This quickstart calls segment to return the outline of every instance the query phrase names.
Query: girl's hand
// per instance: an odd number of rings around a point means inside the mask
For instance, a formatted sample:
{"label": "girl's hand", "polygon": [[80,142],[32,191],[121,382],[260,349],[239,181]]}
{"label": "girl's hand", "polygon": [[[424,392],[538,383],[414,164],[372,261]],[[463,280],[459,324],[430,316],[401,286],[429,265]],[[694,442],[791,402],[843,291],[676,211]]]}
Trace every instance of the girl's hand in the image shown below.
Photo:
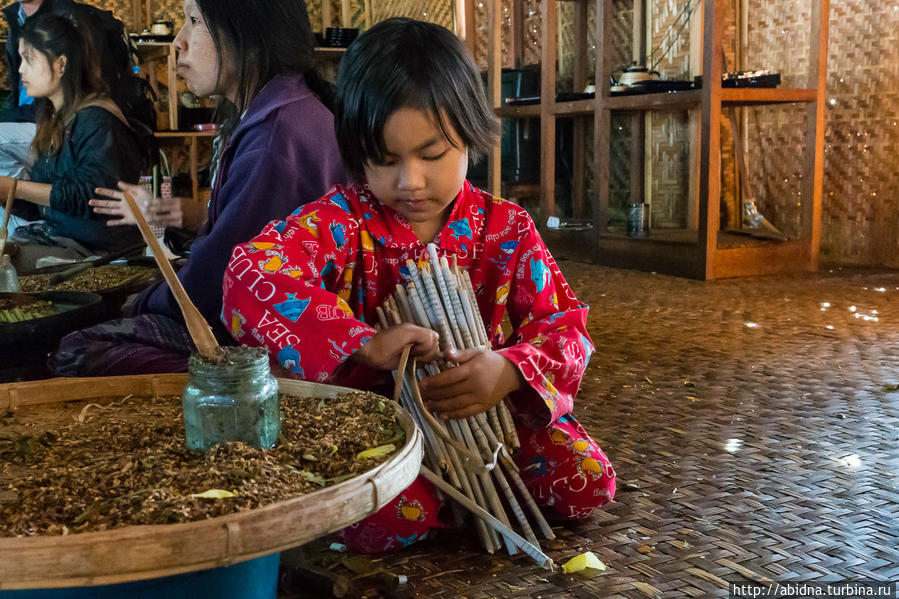
{"label": "girl's hand", "polygon": [[439,356],[439,336],[435,331],[417,326],[409,323],[403,323],[378,332],[353,355],[353,359],[372,368],[383,370],[392,370],[397,368],[402,351],[407,345],[412,344],[411,356],[425,362],[434,361]]}
{"label": "girl's hand", "polygon": [[484,412],[497,404],[508,394],[521,388],[523,383],[520,372],[514,364],[500,354],[489,350],[449,351],[448,358],[458,363],[457,367],[449,369],[439,374],[422,379],[420,386],[427,406],[438,413],[445,419],[458,419]]}
{"label": "girl's hand", "polygon": [[110,200],[93,198],[89,202],[95,213],[119,217],[118,219],[107,221],[107,226],[131,225],[136,223],[133,215],[125,202],[124,192],[131,193],[149,225],[182,227],[183,215],[180,198],[155,198],[141,186],[119,182],[118,186],[122,191],[103,188],[98,188],[94,191],[99,195],[114,198]]}

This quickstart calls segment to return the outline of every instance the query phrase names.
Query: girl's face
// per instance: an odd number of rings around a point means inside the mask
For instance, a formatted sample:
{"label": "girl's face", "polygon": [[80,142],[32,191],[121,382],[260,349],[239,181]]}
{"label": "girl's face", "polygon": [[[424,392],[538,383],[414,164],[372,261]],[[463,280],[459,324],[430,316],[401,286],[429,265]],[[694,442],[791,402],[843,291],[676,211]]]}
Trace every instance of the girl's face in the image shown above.
{"label": "girl's face", "polygon": [[183,5],[185,21],[174,41],[178,54],[177,66],[178,74],[184,78],[190,91],[201,97],[217,94],[226,94],[219,77],[220,65],[220,58],[204,18],[195,0],[185,0]]}
{"label": "girl's face", "polygon": [[52,65],[46,56],[24,41],[19,40],[19,53],[22,59],[19,71],[28,94],[33,98],[52,98],[61,95],[62,91],[61,79],[65,65],[65,57],[57,58]]}
{"label": "girl's face", "polygon": [[460,192],[467,172],[468,152],[454,131],[450,129],[450,140],[443,136],[439,124],[432,116],[418,109],[400,108],[388,117],[383,130],[386,153],[383,164],[368,161],[364,167],[367,183],[374,195],[382,202],[404,216],[421,242],[430,242],[442,229],[448,216],[447,208]]}

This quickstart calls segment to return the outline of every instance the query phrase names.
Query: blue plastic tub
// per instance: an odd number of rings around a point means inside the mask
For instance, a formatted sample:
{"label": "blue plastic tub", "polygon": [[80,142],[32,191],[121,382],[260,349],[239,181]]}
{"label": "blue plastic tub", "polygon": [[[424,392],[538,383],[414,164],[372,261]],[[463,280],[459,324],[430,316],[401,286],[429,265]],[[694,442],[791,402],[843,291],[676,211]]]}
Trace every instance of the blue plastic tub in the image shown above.
{"label": "blue plastic tub", "polygon": [[49,589],[0,591],[0,599],[200,599],[204,598],[227,599],[276,599],[280,555],[276,553],[230,566],[154,579],[111,585]]}

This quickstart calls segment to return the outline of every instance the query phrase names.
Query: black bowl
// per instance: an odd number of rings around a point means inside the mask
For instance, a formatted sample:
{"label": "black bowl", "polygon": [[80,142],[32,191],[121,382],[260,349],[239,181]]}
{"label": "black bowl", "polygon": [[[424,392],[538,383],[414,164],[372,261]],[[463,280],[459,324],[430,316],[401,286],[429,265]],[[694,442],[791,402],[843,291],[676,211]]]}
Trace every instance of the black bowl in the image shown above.
{"label": "black bowl", "polygon": [[98,294],[66,291],[44,292],[16,294],[0,293],[0,299],[8,299],[14,296],[43,300],[53,302],[56,312],[52,315],[14,323],[0,323],[0,358],[4,363],[11,362],[19,363],[52,350],[57,346],[61,338],[72,331],[89,326],[101,321],[104,317],[105,312],[102,298]]}
{"label": "black bowl", "polygon": [[[126,260],[124,264],[118,263],[113,263],[100,268],[115,268],[121,266],[143,266],[153,268],[153,271],[148,271],[145,275],[115,287],[99,290],[84,292],[98,295],[102,298],[105,309],[105,318],[118,318],[122,316],[121,309],[128,296],[140,292],[159,278],[160,274],[153,258],[145,257],[137,257]],[[69,263],[42,268],[28,273],[20,273],[19,277],[38,274],[52,274],[63,271],[70,267]],[[69,292],[65,290],[60,292]]]}
{"label": "black bowl", "polygon": [[359,31],[357,28],[350,28],[330,27],[326,29],[325,38],[326,45],[334,47],[347,47],[355,40],[358,35]]}

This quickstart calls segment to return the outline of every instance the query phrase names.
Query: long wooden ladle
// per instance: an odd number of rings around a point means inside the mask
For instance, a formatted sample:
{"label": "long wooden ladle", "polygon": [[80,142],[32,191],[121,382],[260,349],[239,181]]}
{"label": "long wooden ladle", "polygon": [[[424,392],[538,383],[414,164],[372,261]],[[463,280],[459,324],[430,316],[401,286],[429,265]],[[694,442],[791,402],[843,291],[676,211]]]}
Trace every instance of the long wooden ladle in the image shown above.
{"label": "long wooden ladle", "polygon": [[216,363],[222,360],[223,353],[208,324],[192,302],[164,253],[158,241],[130,193],[125,192],[124,197],[146,242],[150,248],[154,258],[175,298],[182,313],[190,335],[200,354],[209,361]]}
{"label": "long wooden ladle", "polygon": [[2,228],[0,228],[0,256],[2,256],[8,236],[8,224],[10,219],[12,206],[16,195],[17,185],[18,179],[13,178],[9,188],[5,206],[5,211]]}

